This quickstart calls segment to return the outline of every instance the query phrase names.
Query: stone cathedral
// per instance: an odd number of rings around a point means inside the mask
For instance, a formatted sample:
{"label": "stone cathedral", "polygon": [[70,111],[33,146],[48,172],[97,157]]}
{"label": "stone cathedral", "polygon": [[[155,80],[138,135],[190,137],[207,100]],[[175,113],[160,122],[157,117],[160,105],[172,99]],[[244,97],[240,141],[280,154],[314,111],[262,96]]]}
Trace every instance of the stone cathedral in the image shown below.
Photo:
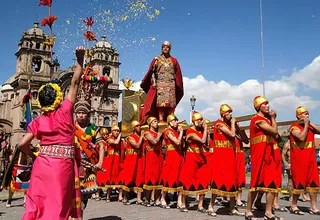
{"label": "stone cathedral", "polygon": [[[50,60],[50,48],[44,44],[44,43],[49,36],[40,28],[38,22],[34,22],[33,27],[23,33],[16,53],[16,69],[14,74],[2,85],[0,105],[0,128],[4,129],[11,145],[16,145],[25,133],[25,121],[23,113],[23,97],[26,95],[28,88],[31,88],[32,96],[32,118],[38,117],[41,113],[35,102],[38,88],[43,84],[50,81],[50,67],[43,61]],[[121,93],[119,89],[119,55],[117,51],[111,44],[106,41],[106,37],[103,35],[101,41],[97,42],[96,45],[91,48],[94,52],[91,62],[93,69],[101,75],[107,75],[113,78],[113,83],[108,86],[108,92],[107,99],[98,95],[93,95],[91,102],[92,108],[90,121],[99,126],[109,127],[114,123],[118,123],[118,113],[119,97]],[[54,70],[54,78],[58,78],[61,83],[61,87],[65,96],[70,85],[71,79],[75,67],[74,65],[65,70],[61,70],[58,66]]]}

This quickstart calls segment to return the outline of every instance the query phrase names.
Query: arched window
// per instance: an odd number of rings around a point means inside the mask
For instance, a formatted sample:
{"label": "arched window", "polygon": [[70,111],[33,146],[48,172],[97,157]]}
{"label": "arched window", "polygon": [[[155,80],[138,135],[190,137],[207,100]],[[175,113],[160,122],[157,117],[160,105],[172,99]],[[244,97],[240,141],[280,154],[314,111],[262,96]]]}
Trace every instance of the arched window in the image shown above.
{"label": "arched window", "polygon": [[36,43],[36,49],[40,49],[40,45],[41,47],[40,43]]}
{"label": "arched window", "polygon": [[40,56],[36,56],[32,58],[32,68],[35,72],[39,72],[41,70],[42,58]]}
{"label": "arched window", "polygon": [[109,67],[104,67],[103,69],[103,73],[104,77],[105,75],[110,76],[111,70],[111,68]]}
{"label": "arched window", "polygon": [[109,127],[110,125],[110,118],[109,117],[105,117],[104,120],[104,126]]}

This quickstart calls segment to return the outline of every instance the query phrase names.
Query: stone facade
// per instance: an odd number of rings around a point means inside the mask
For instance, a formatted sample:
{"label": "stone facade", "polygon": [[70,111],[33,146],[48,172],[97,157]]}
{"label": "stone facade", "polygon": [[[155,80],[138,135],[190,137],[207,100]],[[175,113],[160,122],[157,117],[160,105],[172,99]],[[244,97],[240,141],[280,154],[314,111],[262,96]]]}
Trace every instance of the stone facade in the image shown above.
{"label": "stone facade", "polygon": [[[32,116],[36,117],[40,115],[41,111],[37,106],[35,100],[37,93],[39,87],[50,80],[50,67],[43,62],[50,59],[51,54],[50,49],[44,43],[49,36],[40,28],[38,22],[34,22],[34,26],[27,31],[23,32],[22,37],[18,45],[18,50],[15,55],[17,57],[15,73],[2,85],[0,107],[0,128],[4,129],[9,140],[12,145],[17,144],[25,133],[25,120],[23,114],[23,105],[22,100],[30,87],[33,97],[32,102]],[[103,94],[96,92],[92,99],[92,108],[91,121],[100,126],[110,127],[114,123],[118,123],[118,110],[119,96],[121,92],[119,89],[119,55],[116,50],[107,41],[104,35],[101,40],[91,49],[95,52],[92,58],[93,69],[101,75],[107,75],[113,78],[113,83],[109,85],[107,90]],[[71,66],[66,70],[60,70],[58,66],[54,70],[54,78],[59,78],[63,92],[66,94],[70,85],[71,79],[75,66]]]}

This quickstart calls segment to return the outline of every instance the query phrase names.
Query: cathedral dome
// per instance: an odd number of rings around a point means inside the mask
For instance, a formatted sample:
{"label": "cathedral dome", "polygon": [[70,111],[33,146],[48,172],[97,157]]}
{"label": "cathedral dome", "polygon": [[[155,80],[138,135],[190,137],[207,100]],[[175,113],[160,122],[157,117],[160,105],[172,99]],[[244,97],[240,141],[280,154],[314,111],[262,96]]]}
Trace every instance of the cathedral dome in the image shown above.
{"label": "cathedral dome", "polygon": [[26,32],[28,36],[29,35],[43,36],[47,35],[46,34],[43,30],[39,28],[39,22],[37,21],[35,21],[33,27],[31,28]]}
{"label": "cathedral dome", "polygon": [[101,41],[97,42],[96,45],[97,48],[111,48],[112,47],[110,43],[106,41],[106,36],[103,35]]}

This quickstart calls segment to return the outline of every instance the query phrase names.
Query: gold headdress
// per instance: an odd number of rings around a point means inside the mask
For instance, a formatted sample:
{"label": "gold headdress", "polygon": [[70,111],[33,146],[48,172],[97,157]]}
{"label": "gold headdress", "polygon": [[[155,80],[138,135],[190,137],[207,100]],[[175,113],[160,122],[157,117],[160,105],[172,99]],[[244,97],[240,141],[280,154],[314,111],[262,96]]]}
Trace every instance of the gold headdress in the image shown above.
{"label": "gold headdress", "polygon": [[298,108],[297,106],[296,113],[296,117],[298,117],[302,114],[306,112],[308,112],[308,111],[305,107],[301,106],[299,106]]}
{"label": "gold headdress", "polygon": [[132,128],[135,128],[136,126],[140,126],[140,124],[137,120],[133,120],[131,124]]}
{"label": "gold headdress", "polygon": [[232,112],[233,111],[231,107],[227,104],[222,104],[220,107],[220,115],[223,116],[228,112]]}
{"label": "gold headdress", "polygon": [[158,120],[154,117],[149,117],[147,120],[147,124],[150,125],[154,120]]}
{"label": "gold headdress", "polygon": [[[37,104],[40,109],[45,112],[53,111],[58,107],[59,107],[63,99],[63,95],[61,91],[61,89],[59,85],[54,83],[48,83],[46,84],[41,86],[38,91],[38,95],[36,101]],[[40,92],[47,86],[50,86],[55,90],[56,94],[56,99],[55,99],[53,104],[49,106],[43,106],[40,104],[39,97]]]}
{"label": "gold headdress", "polygon": [[203,117],[199,112],[195,111],[192,113],[192,122],[194,122],[198,120],[203,120]]}
{"label": "gold headdress", "polygon": [[259,109],[262,104],[264,104],[268,103],[268,101],[265,97],[261,96],[256,96],[254,99],[254,107],[257,111]]}
{"label": "gold headdress", "polygon": [[100,129],[101,136],[102,135],[106,135],[110,132],[106,129],[108,128],[104,128],[104,127]]}
{"label": "gold headdress", "polygon": [[120,131],[120,128],[115,124],[111,127],[111,131],[117,130]]}
{"label": "gold headdress", "polygon": [[178,120],[178,118],[173,114],[171,114],[167,116],[167,123],[169,123],[173,120]]}

